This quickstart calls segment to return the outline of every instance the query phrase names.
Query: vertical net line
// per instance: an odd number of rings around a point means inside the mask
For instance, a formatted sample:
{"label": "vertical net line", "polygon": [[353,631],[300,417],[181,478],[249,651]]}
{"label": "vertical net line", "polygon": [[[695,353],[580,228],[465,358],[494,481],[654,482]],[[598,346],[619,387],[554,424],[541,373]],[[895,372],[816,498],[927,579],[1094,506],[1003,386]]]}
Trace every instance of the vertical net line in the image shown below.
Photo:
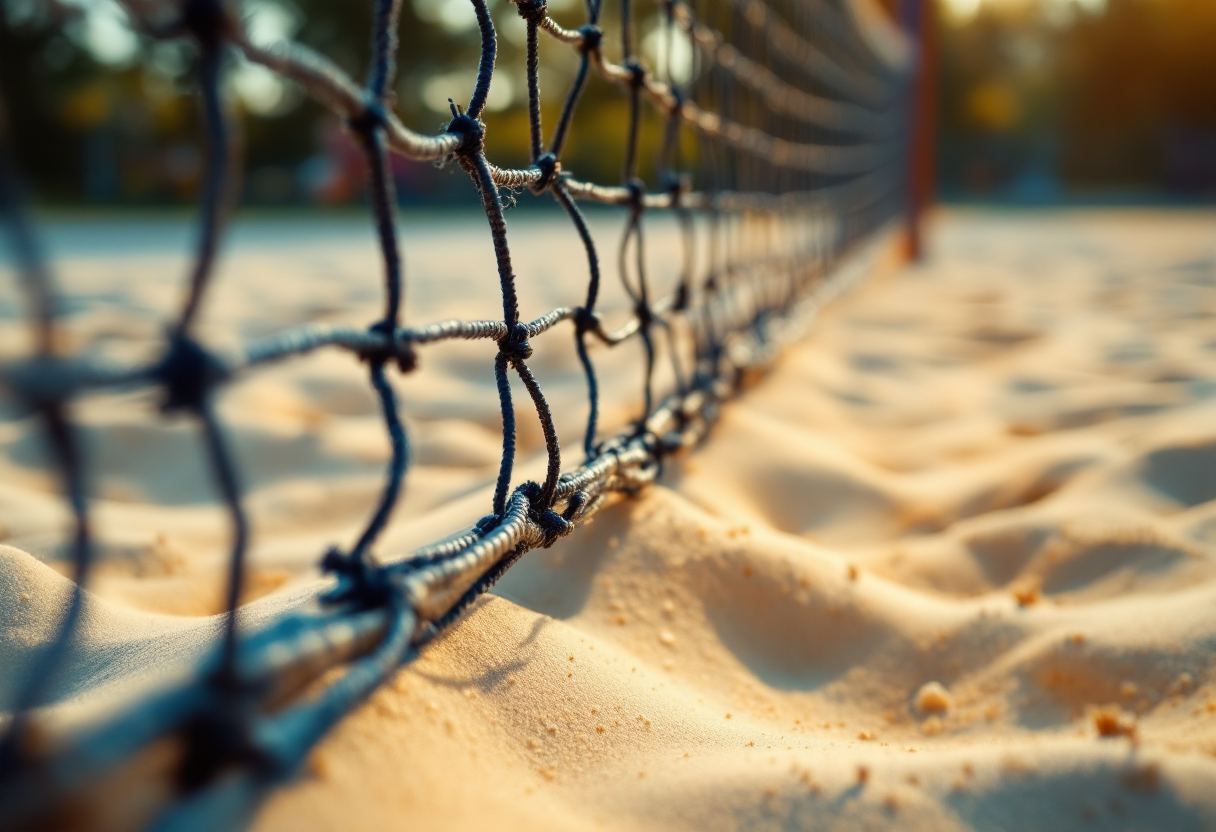
{"label": "vertical net line", "polygon": [[[66,613],[58,623],[56,636],[32,659],[28,682],[17,687],[13,717],[0,740],[0,777],[18,765],[27,752],[28,712],[41,701],[66,657],[71,636],[79,620],[90,575],[92,535],[79,442],[63,400],[52,391],[30,390],[23,403],[40,418],[72,517],[71,554],[73,589]],[[17,170],[11,161],[9,129],[0,98],[0,215],[3,219],[22,285],[29,302],[29,322],[35,346],[35,356],[28,369],[34,382],[54,360],[56,349],[56,305],[50,270],[25,207]]]}

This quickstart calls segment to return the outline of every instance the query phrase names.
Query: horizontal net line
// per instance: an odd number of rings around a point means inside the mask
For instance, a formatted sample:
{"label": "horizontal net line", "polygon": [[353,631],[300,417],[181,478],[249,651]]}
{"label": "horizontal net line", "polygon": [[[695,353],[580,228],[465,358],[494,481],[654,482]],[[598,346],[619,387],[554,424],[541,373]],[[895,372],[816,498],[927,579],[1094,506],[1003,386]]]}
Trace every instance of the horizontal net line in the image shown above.
{"label": "horizontal net line", "polygon": [[[660,5],[669,10],[677,24],[687,33],[694,36],[703,53],[713,57],[720,67],[735,74],[739,79],[768,95],[770,103],[781,106],[784,112],[808,123],[829,127],[848,127],[855,130],[875,130],[874,125],[880,120],[873,111],[850,101],[839,101],[810,94],[793,85],[782,81],[774,74],[730,44],[721,32],[699,21],[692,6],[684,0],[660,0]],[[566,29],[547,15],[540,22],[540,27],[550,36],[583,52],[590,42],[599,43],[599,30]],[[824,82],[830,84],[839,77],[828,70],[830,76]],[[812,73],[823,72],[822,65],[815,63]],[[746,0],[741,8],[750,9],[750,0]],[[803,105],[803,109],[792,106],[791,101]],[[817,51],[808,44],[807,50]]]}
{"label": "horizontal net line", "polygon": [[[882,107],[886,101],[886,91],[882,80],[866,73],[848,71],[800,35],[760,0],[725,0],[729,4],[740,11],[748,22],[765,35],[766,40],[778,52],[792,63],[801,67],[809,74],[818,78],[842,95],[872,107]],[[817,4],[829,8],[827,3]]]}
{"label": "horizontal net line", "polygon": [[[669,85],[657,80],[646,70],[637,75],[627,67],[607,61],[599,48],[588,51],[592,67],[606,80],[627,87],[638,82],[650,99],[663,113],[677,113],[682,120],[708,137],[715,138],[779,167],[792,168],[814,173],[844,174],[872,170],[881,153],[879,146],[867,145],[841,146],[789,141],[773,137],[760,130],[721,117],[677,96]],[[377,104],[370,108],[358,88],[337,66],[307,47],[292,43],[279,44],[272,48],[256,47],[243,38],[235,42],[247,58],[294,80],[319,102],[348,119],[373,115],[384,122],[390,147],[399,154],[418,161],[439,161],[449,158],[459,149],[462,138],[449,133],[432,136],[418,133],[403,125],[396,115]],[[578,43],[582,42],[584,35],[578,34]]]}
{"label": "horizontal net line", "polygon": [[389,145],[401,155],[417,161],[440,161],[448,159],[461,146],[462,138],[454,134],[427,135],[416,132],[402,124],[397,115],[376,102],[368,100],[361,89],[332,61],[308,47],[294,42],[282,42],[266,48],[253,45],[242,33],[234,42],[246,58],[297,82],[307,93],[340,117],[349,120],[371,115],[382,120]]}
{"label": "horizontal net line", "polygon": [[865,172],[872,169],[881,152],[880,147],[873,144],[843,146],[791,141],[774,137],[756,127],[750,127],[702,108],[694,102],[676,95],[671,86],[658,80],[648,71],[636,75],[628,67],[612,63],[604,58],[600,50],[591,50],[591,64],[604,79],[626,87],[637,83],[660,112],[677,114],[681,120],[709,138],[717,139],[737,150],[745,152],[776,167],[801,170],[806,172],[843,174]]}
{"label": "horizontal net line", "polygon": [[[562,177],[572,197],[601,204],[628,206],[637,200],[643,208],[655,210],[686,210],[705,213],[778,214],[794,208],[805,208],[819,206],[838,206],[847,209],[864,207],[872,197],[874,189],[887,171],[881,169],[859,176],[839,185],[825,186],[816,189],[781,193],[723,191],[713,192],[681,191],[641,194],[622,186],[609,186],[580,181],[572,177]],[[510,171],[509,174],[528,174],[526,171]],[[504,183],[515,179],[512,175],[504,177]],[[886,165],[896,164],[899,159],[891,159]]]}
{"label": "horizontal net line", "polygon": [[[333,324],[305,324],[256,340],[226,358],[219,354],[217,370],[228,378],[257,367],[332,346],[361,356],[386,355],[396,358],[411,356],[412,347],[456,340],[502,340],[510,335],[509,327],[501,320],[471,321],[448,319],[417,327],[398,327],[390,333]],[[86,392],[124,392],[159,382],[159,363],[127,365],[91,356],[76,360],[58,359],[40,355],[28,361],[0,365],[0,381],[30,400],[46,400]],[[854,210],[865,208],[882,198],[885,179],[871,176],[839,189],[853,200],[831,199],[826,189],[769,197],[787,209]],[[607,347],[623,343],[639,332],[643,320],[635,314],[615,329],[605,329],[598,313],[588,317],[588,331]],[[561,323],[577,318],[580,307],[558,307],[525,324],[527,337],[535,337]],[[612,191],[612,204],[624,204],[633,197],[626,188],[613,189],[570,180],[571,194],[587,195],[578,189]],[[657,318],[676,311],[679,289],[652,303],[650,313]],[[712,196],[729,202],[735,198],[747,201],[764,195],[720,193]],[[672,208],[668,194],[657,194],[653,205],[646,201],[647,208]],[[688,205],[673,206],[705,211],[693,193]],[[749,264],[782,259],[782,254],[767,255]],[[797,260],[798,253],[784,256]]]}
{"label": "horizontal net line", "polygon": [[776,111],[809,124],[865,135],[882,135],[892,132],[894,128],[887,119],[851,102],[834,100],[813,94],[785,82],[762,64],[748,57],[730,43],[721,32],[700,22],[691,7],[680,0],[671,0],[675,22],[687,33],[691,35],[702,52],[748,87],[761,94],[766,103]]}

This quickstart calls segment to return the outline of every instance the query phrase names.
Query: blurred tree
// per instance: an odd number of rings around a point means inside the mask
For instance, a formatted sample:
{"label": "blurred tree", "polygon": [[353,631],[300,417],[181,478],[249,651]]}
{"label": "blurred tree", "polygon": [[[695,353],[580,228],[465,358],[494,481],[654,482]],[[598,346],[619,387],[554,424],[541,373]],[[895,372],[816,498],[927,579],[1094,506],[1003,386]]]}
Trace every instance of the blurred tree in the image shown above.
{"label": "blurred tree", "polygon": [[950,22],[944,34],[940,159],[945,193],[998,195],[1012,198],[1045,199],[1067,192],[1157,193],[1180,198],[1216,196],[1216,4],[1210,0],[1017,0],[979,2],[950,0],[944,17]]}
{"label": "blurred tree", "polygon": [[[197,109],[192,79],[193,48],[186,42],[158,42],[131,33],[115,0],[74,0],[69,4],[50,4],[32,0],[6,0],[0,7],[0,91],[11,114],[19,163],[42,199],[159,202],[189,199],[198,180],[200,155]],[[244,199],[255,202],[283,202],[304,199],[344,202],[362,194],[363,161],[336,119],[272,73],[233,56],[228,69],[230,111],[236,120],[246,176]],[[426,133],[440,131],[449,119],[447,98],[466,104],[475,80],[480,39],[469,0],[406,0],[402,7],[396,107],[406,124]],[[369,55],[370,2],[341,4],[326,0],[244,0],[239,9],[254,40],[295,39],[327,55],[356,79],[362,78]],[[488,151],[499,165],[520,166],[528,163],[523,61],[524,25],[509,2],[490,3],[499,35],[499,55],[486,118]],[[567,146],[566,167],[598,181],[619,181],[627,105],[620,89],[592,75]],[[473,198],[466,176],[394,157],[402,201]],[[577,55],[568,47],[542,37],[542,102],[546,126],[552,128],[577,66]],[[581,26],[585,14],[578,0],[550,0],[550,13],[568,26]],[[644,133],[642,159],[653,160],[662,128],[652,123]],[[649,6],[639,16],[638,31],[647,36],[658,25],[657,7]],[[639,39],[652,49],[657,38]],[[643,172],[655,182],[652,166]]]}
{"label": "blurred tree", "polygon": [[1158,181],[1177,192],[1200,192],[1216,188],[1216,4],[1208,0],[1111,0],[1103,16],[1082,19],[1065,34],[1062,52],[1061,81],[1065,96],[1060,129],[1065,139],[1063,170],[1072,181],[1089,184]]}

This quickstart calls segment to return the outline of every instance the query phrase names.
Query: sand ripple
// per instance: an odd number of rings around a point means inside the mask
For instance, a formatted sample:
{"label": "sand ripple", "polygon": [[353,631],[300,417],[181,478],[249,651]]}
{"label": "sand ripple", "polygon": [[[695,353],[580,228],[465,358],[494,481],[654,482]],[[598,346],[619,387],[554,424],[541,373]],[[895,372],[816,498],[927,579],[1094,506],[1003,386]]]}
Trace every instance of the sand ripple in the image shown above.
{"label": "sand ripple", "polygon": [[[942,220],[936,262],[867,284],[740,402],[728,408],[709,445],[670,466],[660,487],[614,506],[553,549],[528,554],[490,597],[325,741],[298,782],[270,800],[258,829],[388,829],[1213,829],[1216,821],[1216,337],[1216,257],[1209,214],[1080,214],[1040,217],[957,213]],[[224,532],[187,425],[149,424],[150,402],[128,397],[92,403],[81,411],[102,472],[97,481],[104,556],[81,636],[53,696],[63,712],[184,667],[216,634]],[[325,355],[241,385],[223,405],[246,464],[257,532],[250,623],[292,604],[316,585],[315,553],[359,528],[383,465],[385,445],[350,361]],[[420,376],[401,385],[421,464],[383,548],[400,552],[483,514],[498,446],[487,356],[463,345],[425,361]],[[68,592],[57,531],[64,518],[26,422],[0,423],[0,518],[8,546],[0,549],[0,701],[9,697],[33,646],[46,637]],[[355,231],[316,243],[315,258],[271,240],[238,248],[229,265],[229,295],[210,312],[213,333],[262,331],[334,308],[333,319],[358,321],[373,305],[374,257]],[[157,255],[69,260],[64,279],[154,310],[166,300],[134,276],[163,266]],[[439,286],[488,274],[488,250],[436,273],[453,240],[419,233],[406,247],[426,278],[410,315],[438,318],[447,308]],[[539,363],[572,450],[582,416],[580,378],[563,341]],[[519,267],[535,276],[528,304],[565,303],[562,262],[578,262],[576,243],[525,217],[518,236],[550,235],[571,254]],[[633,383],[628,355],[603,362],[623,421]],[[112,328],[115,313],[101,300],[74,314],[80,339]],[[293,291],[250,278],[270,267],[300,272]],[[538,468],[539,431],[525,425],[526,476]]]}

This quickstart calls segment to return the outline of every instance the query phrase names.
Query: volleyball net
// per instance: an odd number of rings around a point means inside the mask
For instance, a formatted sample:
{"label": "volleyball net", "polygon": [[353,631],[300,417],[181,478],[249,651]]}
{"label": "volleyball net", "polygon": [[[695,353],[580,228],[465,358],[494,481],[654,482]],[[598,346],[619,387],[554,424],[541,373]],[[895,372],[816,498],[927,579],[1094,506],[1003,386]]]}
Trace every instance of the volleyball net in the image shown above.
{"label": "volleyball net", "polygon": [[[725,401],[807,327],[816,310],[863,275],[890,227],[906,219],[916,62],[907,38],[861,0],[660,0],[641,9],[635,0],[588,0],[581,20],[558,23],[541,0],[511,0],[525,30],[529,166],[500,168],[486,154],[487,100],[496,73],[497,39],[487,0],[471,0],[481,37],[476,83],[468,97],[450,102],[450,120],[441,134],[417,133],[393,109],[400,2],[372,0],[371,62],[362,84],[323,55],[300,44],[257,45],[247,36],[239,8],[219,0],[122,0],[131,21],[145,36],[191,42],[206,150],[197,243],[182,302],[154,362],[120,366],[87,350],[70,355],[59,348],[58,292],[24,202],[11,152],[0,158],[0,206],[28,307],[34,350],[2,364],[5,394],[43,424],[73,518],[70,546],[76,590],[53,642],[43,646],[0,738],[0,827],[18,829],[218,829],[244,826],[269,790],[295,775],[309,750],[346,714],[462,615],[528,550],[552,546],[617,494],[632,495],[656,480],[666,459],[702,442]],[[95,551],[81,442],[70,416],[72,401],[95,392],[158,389],[164,413],[185,414],[197,424],[217,493],[231,520],[231,547],[223,641],[193,676],[87,725],[49,736],[38,717],[77,628]],[[229,351],[211,347],[197,335],[201,303],[217,279],[216,258],[237,178],[222,79],[237,54],[286,78],[341,120],[366,158],[370,210],[383,270],[383,312],[365,329],[310,323]],[[250,534],[239,467],[214,404],[227,385],[264,367],[321,350],[349,352],[376,396],[391,449],[382,491],[358,537],[320,557],[333,582],[323,594],[269,625],[247,632],[234,614],[243,591]],[[456,339],[485,341],[502,413],[502,453],[492,499],[482,520],[444,540],[409,553],[383,551],[378,542],[407,483],[411,444],[397,402],[429,345]],[[391,155],[460,166],[485,216],[502,300],[502,318],[410,323]],[[522,309],[517,287],[530,278],[514,265],[505,205],[527,194],[556,202],[581,241],[586,261],[568,266],[569,305],[549,310]],[[562,163],[584,92],[591,83],[619,87],[625,126],[618,182],[592,181]],[[560,442],[541,377],[530,367],[533,340],[567,337],[585,377],[588,417],[576,447]],[[597,352],[635,341],[641,345],[635,419],[616,433],[602,432]],[[648,220],[662,213],[676,220],[679,268],[658,293],[645,249]],[[554,124],[543,123],[539,67],[549,50],[571,50],[578,63]],[[516,430],[519,419],[537,419],[545,440],[545,476],[538,481],[516,482]],[[125,768],[165,783],[155,798],[127,801],[104,785]],[[619,239],[597,239],[583,211],[590,204],[616,206],[624,223]],[[642,61],[637,40],[639,15],[658,20],[665,47],[656,66]],[[618,279],[630,304],[623,321],[600,313],[601,290],[606,279]],[[651,181],[640,178],[643,130],[658,124]],[[528,399],[515,401],[511,376],[520,381]]]}

